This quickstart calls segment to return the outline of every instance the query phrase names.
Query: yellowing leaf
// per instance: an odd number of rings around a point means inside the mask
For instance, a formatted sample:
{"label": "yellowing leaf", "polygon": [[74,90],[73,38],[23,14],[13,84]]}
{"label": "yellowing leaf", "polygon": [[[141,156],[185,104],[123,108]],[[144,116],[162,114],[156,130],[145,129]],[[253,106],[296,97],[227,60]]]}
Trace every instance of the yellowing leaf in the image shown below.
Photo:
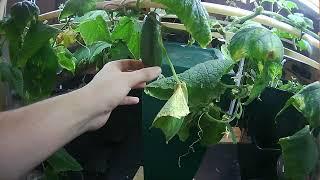
{"label": "yellowing leaf", "polygon": [[69,28],[67,29],[62,32],[58,34],[57,39],[57,44],[61,44],[65,46],[66,47],[68,47],[76,42],[77,32],[76,32],[72,29]]}
{"label": "yellowing leaf", "polygon": [[177,134],[180,129],[183,122],[183,118],[189,114],[190,113],[188,105],[188,97],[187,88],[185,83],[181,83],[176,86],[174,93],[160,111],[157,115],[152,125],[152,127],[160,128],[163,132],[165,134],[167,143],[171,139]]}

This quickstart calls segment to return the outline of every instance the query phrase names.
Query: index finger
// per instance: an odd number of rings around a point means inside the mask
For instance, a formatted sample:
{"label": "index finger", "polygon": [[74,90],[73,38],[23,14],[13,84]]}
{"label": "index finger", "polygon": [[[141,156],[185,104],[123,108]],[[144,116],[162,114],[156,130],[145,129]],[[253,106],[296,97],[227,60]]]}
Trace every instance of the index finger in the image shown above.
{"label": "index finger", "polygon": [[149,68],[145,68],[131,72],[129,72],[128,77],[129,77],[129,81],[131,88],[137,86],[139,84],[151,81],[157,78],[161,73],[161,68],[159,67],[147,67]]}

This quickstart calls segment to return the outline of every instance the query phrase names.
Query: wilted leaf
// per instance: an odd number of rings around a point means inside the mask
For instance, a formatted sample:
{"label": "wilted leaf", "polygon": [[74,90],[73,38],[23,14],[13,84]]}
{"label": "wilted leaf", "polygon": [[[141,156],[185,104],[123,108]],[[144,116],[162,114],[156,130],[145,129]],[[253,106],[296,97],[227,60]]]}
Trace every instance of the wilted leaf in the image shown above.
{"label": "wilted leaf", "polygon": [[183,118],[189,114],[188,99],[188,94],[187,89],[185,83],[180,83],[182,84],[177,84],[176,89],[175,87],[174,93],[166,103],[157,115],[152,125],[152,127],[160,128],[163,132],[165,135],[167,144],[170,139],[171,139],[177,134],[183,123]]}

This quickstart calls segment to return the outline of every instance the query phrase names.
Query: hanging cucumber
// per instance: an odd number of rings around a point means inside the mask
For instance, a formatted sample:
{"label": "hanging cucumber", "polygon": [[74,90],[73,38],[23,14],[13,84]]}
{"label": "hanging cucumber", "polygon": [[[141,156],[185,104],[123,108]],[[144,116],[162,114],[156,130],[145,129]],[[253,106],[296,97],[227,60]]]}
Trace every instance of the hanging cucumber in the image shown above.
{"label": "hanging cucumber", "polygon": [[163,57],[163,52],[162,48],[163,48],[162,42],[161,29],[158,16],[155,12],[150,12],[146,17],[144,21],[144,23],[142,27],[141,40],[140,46],[141,58],[146,67],[157,66],[161,66]]}

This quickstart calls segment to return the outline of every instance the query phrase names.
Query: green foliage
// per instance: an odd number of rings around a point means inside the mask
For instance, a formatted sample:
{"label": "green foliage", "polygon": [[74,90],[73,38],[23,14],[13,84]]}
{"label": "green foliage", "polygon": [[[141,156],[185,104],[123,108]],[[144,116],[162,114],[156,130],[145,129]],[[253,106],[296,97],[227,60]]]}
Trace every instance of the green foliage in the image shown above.
{"label": "green foliage", "polygon": [[291,105],[295,107],[298,111],[302,113],[309,123],[311,127],[315,128],[320,126],[320,110],[319,112],[320,106],[320,102],[318,97],[320,97],[320,81],[319,83],[318,81],[313,83],[306,86],[301,90],[289,99],[284,107],[279,113],[280,114]]}
{"label": "green foliage", "polygon": [[163,56],[163,48],[161,30],[160,23],[159,23],[157,18],[157,14],[153,12],[150,12],[145,19],[142,28],[141,33],[141,35],[142,33],[140,46],[141,58],[145,66],[160,66],[161,68]]}
{"label": "green foliage", "polygon": [[56,54],[58,58],[58,62],[60,66],[64,69],[65,69],[73,73],[75,72],[75,61],[77,61],[77,60],[69,50],[61,46],[58,46],[56,49]]}
{"label": "green foliage", "polygon": [[313,21],[303,15],[304,14],[299,13],[296,13],[288,15],[288,19],[292,21],[292,23],[293,23],[298,27],[302,29],[306,28],[310,29],[314,29],[313,22]]}
{"label": "green foliage", "polygon": [[90,64],[95,63],[95,57],[102,53],[104,50],[111,47],[111,44],[110,44],[106,42],[98,41],[93,44],[87,47],[83,47],[79,49],[73,54],[76,59],[77,59],[76,62],[77,66],[83,64]]}
{"label": "green foliage", "polygon": [[233,60],[237,61],[243,58],[245,58],[255,65],[254,71],[258,72],[258,74],[251,91],[249,98],[245,104],[249,104],[251,102],[268,86],[270,82],[281,76],[282,70],[281,62],[283,58],[284,52],[283,44],[282,43],[278,36],[277,36],[267,29],[264,28],[254,27],[243,29],[236,33],[232,38],[228,48],[231,56]]}
{"label": "green foliage", "polygon": [[76,15],[77,16],[81,16],[85,14],[87,12],[95,9],[97,0],[68,0],[65,4],[63,9],[61,13],[60,14],[59,19],[63,19],[68,17]]}
{"label": "green foliage", "polygon": [[1,62],[0,60],[0,80],[4,82],[8,82],[9,86],[16,91],[18,95],[23,96],[23,78],[22,73],[18,68],[14,67],[10,64],[5,62]]}
{"label": "green foliage", "polygon": [[313,171],[318,161],[319,153],[315,139],[311,134],[310,130],[308,125],[302,129],[291,136],[279,139],[279,143],[281,146],[284,160],[285,174],[287,178],[297,180],[302,180],[306,178],[304,177]]}
{"label": "green foliage", "polygon": [[86,13],[82,16],[78,17],[75,17],[74,23],[75,22],[81,23],[89,20],[96,20],[97,17],[100,16],[106,21],[110,20],[109,19],[107,12],[103,10],[92,10],[94,11],[90,11]]}
{"label": "green foliage", "polygon": [[211,32],[208,20],[209,16],[206,10],[202,5],[200,0],[178,0],[180,1],[174,0],[152,0],[152,1],[165,5],[170,12],[172,12],[178,16],[178,17],[182,22],[185,26],[187,30],[192,36],[201,46],[201,47],[205,47],[212,41]]}
{"label": "green foliage", "polygon": [[[223,92],[223,88],[219,86],[220,78],[225,74],[231,69],[234,63],[231,59],[216,59],[199,64],[180,74],[178,76],[180,80],[186,83],[188,90],[188,97],[190,105],[195,105],[201,102],[203,103],[208,102],[218,97],[221,92]],[[176,83],[175,79],[172,76],[167,78],[162,78],[147,85],[145,89],[145,93],[156,98],[163,100],[168,100],[173,93]]]}
{"label": "green foliage", "polygon": [[48,46],[43,46],[37,54],[33,55],[27,63],[23,72],[25,92],[25,100],[29,103],[35,102],[49,97],[51,95],[52,91],[55,87],[56,79],[56,75],[58,67],[58,59],[52,47]]}
{"label": "green foliage", "polygon": [[137,20],[133,18],[128,17],[124,16],[126,17],[121,17],[115,28],[112,34],[112,39],[115,41],[121,40],[125,42],[126,43],[128,48],[136,60],[140,58],[140,38],[141,26]]}
{"label": "green foliage", "polygon": [[81,165],[71,156],[68,154],[66,150],[62,148],[63,149],[60,149],[47,159],[47,161],[52,168],[53,168],[54,172],[59,172],[72,171],[81,171],[82,169]]}
{"label": "green foliage", "polygon": [[96,19],[85,21],[80,24],[77,30],[80,32],[81,36],[86,44],[87,46],[91,45],[96,42],[99,41],[111,42],[111,36],[106,22],[103,18],[103,17],[99,15],[99,16],[96,17]]}

